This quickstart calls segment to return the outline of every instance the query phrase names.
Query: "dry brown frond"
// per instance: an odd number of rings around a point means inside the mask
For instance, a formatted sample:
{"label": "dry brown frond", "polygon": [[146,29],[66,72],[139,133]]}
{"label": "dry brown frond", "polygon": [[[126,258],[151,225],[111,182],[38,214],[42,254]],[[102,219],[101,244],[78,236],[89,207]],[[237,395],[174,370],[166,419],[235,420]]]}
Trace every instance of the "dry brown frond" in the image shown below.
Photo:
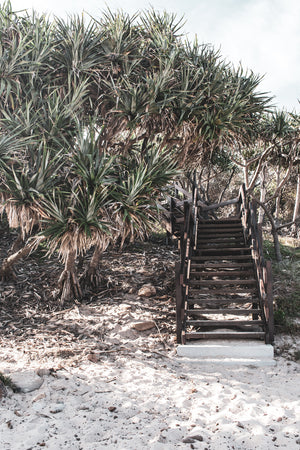
{"label": "dry brown frond", "polygon": [[108,234],[99,230],[95,228],[91,231],[91,235],[89,236],[83,231],[78,227],[77,228],[66,232],[61,238],[52,240],[49,242],[48,249],[48,256],[53,254],[57,250],[60,259],[65,263],[68,256],[71,252],[75,252],[75,257],[82,255],[93,246],[96,245],[101,248],[105,251],[112,239]]}
{"label": "dry brown frond", "polygon": [[10,227],[15,229],[20,228],[22,237],[24,239],[31,234],[34,226],[39,225],[42,217],[38,209],[35,205],[19,205],[13,200],[9,199],[2,205],[2,209],[5,210]]}

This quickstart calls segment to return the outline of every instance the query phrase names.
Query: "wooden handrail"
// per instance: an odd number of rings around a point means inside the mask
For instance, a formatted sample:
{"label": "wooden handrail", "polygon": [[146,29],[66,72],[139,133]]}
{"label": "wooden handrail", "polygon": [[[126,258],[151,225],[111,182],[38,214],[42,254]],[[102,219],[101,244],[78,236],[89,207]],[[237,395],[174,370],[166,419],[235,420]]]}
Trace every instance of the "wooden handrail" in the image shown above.
{"label": "wooden handrail", "polygon": [[176,265],[175,270],[176,274],[175,278],[176,286],[176,311],[177,333],[177,342],[185,344],[185,335],[183,331],[185,318],[184,316],[185,304],[188,294],[188,283],[190,272],[192,248],[197,244],[197,228],[199,208],[197,204],[197,190],[196,187],[193,191],[191,201],[184,201],[184,225],[180,241],[180,261]]}
{"label": "wooden handrail", "polygon": [[227,206],[233,204],[235,204],[239,202],[239,197],[236,198],[222,202],[217,204],[207,205],[203,204],[203,202],[198,201],[198,203],[203,209],[207,211],[217,209],[221,207]]}
{"label": "wooden handrail", "polygon": [[244,233],[245,242],[250,242],[252,249],[252,255],[254,263],[258,285],[259,300],[266,328],[266,343],[273,343],[274,339],[273,297],[271,262],[264,259],[262,239],[258,229],[256,215],[256,205],[254,201],[248,201],[246,195],[245,186],[243,185],[240,190],[239,198],[240,208],[240,212]]}

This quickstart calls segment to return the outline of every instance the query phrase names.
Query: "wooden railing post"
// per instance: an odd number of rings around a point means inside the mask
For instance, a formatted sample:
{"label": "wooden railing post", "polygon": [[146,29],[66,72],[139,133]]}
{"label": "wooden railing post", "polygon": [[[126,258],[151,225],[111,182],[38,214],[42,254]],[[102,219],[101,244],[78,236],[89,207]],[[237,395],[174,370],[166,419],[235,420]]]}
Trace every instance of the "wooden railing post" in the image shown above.
{"label": "wooden railing post", "polygon": [[176,327],[177,343],[179,344],[181,343],[182,325],[182,317],[183,297],[181,279],[181,264],[178,260],[175,265],[175,276],[176,298]]}
{"label": "wooden railing post", "polygon": [[267,319],[268,327],[268,333],[267,338],[268,342],[265,343],[273,344],[274,340],[274,323],[273,302],[273,285],[272,268],[271,261],[267,260],[266,263],[267,286],[267,299],[266,297],[267,305],[267,309],[268,315]]}

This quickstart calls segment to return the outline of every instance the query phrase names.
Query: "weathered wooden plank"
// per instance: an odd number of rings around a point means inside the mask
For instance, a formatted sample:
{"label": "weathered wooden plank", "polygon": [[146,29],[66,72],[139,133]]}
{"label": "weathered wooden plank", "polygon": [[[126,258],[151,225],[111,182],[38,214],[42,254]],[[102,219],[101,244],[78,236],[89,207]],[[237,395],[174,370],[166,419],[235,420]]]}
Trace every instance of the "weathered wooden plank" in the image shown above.
{"label": "weathered wooden plank", "polygon": [[197,241],[197,249],[199,250],[209,248],[218,248],[223,249],[221,248],[229,249],[233,247],[242,247],[243,245],[243,241],[241,240],[223,241],[225,240],[219,241],[215,239],[213,240],[205,240]]}
{"label": "weathered wooden plank", "polygon": [[252,298],[246,297],[241,297],[233,299],[231,298],[210,298],[204,297],[206,298],[190,298],[187,300],[187,304],[190,305],[194,304],[201,305],[212,305],[219,304],[224,305],[228,304],[231,305],[235,304],[239,304],[239,305],[252,303],[254,301]]}
{"label": "weathered wooden plank", "polygon": [[200,316],[212,314],[213,315],[221,314],[224,315],[244,315],[246,316],[254,313],[260,315],[261,311],[258,309],[252,309],[254,308],[248,309],[242,308],[236,309],[228,308],[224,308],[214,309],[216,308],[206,309],[198,308],[196,309],[187,309],[186,312],[188,314],[192,314],[196,316]]}
{"label": "weathered wooden plank", "polygon": [[221,332],[210,332],[206,331],[208,332],[201,332],[185,333],[185,338],[186,340],[197,339],[264,339],[266,333],[262,332],[229,332],[231,331],[225,332],[227,331]]}
{"label": "weathered wooden plank", "polygon": [[203,240],[209,240],[228,239],[232,239],[230,240],[237,239],[242,239],[244,235],[243,234],[242,232],[233,233],[229,234],[225,233],[219,233],[215,232],[217,233],[204,234],[206,233],[200,234],[198,234],[198,238],[197,242]]}
{"label": "weathered wooden plank", "polygon": [[193,286],[213,286],[242,285],[256,285],[257,282],[256,279],[252,279],[226,280],[228,279],[220,280],[194,280],[194,279],[189,281],[189,284]]}
{"label": "weathered wooden plank", "polygon": [[[242,277],[249,276],[254,275],[254,274],[253,270],[248,271],[244,270],[245,271],[229,270],[231,269],[224,271],[199,271],[193,270],[189,273],[191,277],[197,276],[209,278],[212,277],[233,277],[244,276]],[[194,269],[193,266],[192,269]]]}
{"label": "weathered wooden plank", "polygon": [[263,325],[263,322],[260,320],[242,320],[238,319],[226,320],[213,320],[207,319],[209,320],[187,320],[186,323],[187,325],[194,326],[205,327],[210,326],[224,328],[222,327],[235,326],[233,327],[247,325],[252,326]]}
{"label": "weathered wooden plank", "polygon": [[267,291],[268,313],[267,321],[268,329],[268,337],[267,335],[268,342],[266,343],[271,343],[271,345],[274,341],[274,322],[273,301],[273,285],[272,268],[271,261],[267,261],[266,263],[267,281]]}
{"label": "weathered wooden plank", "polygon": [[226,234],[232,236],[232,235],[243,234],[243,231],[241,227],[237,228],[229,228],[225,229],[219,228],[208,228],[204,230],[200,227],[199,230],[199,236],[206,236],[209,234],[219,234],[224,235]]}
{"label": "weathered wooden plank", "polygon": [[199,223],[204,224],[214,224],[231,223],[241,223],[241,219],[238,217],[227,217],[229,218],[217,219],[216,220],[210,219],[201,219]]}
{"label": "weathered wooden plank", "polygon": [[[224,288],[221,290],[217,289],[213,289],[210,287],[203,288],[200,290],[198,290],[198,293],[201,294],[208,296],[209,294],[210,296],[217,295],[231,295],[231,296],[247,294],[253,293],[257,293],[257,289],[253,287],[254,288],[245,287],[242,289],[237,288],[234,286],[231,288]],[[193,292],[193,286],[190,286],[190,291]]]}
{"label": "weathered wooden plank", "polygon": [[194,255],[196,256],[192,256],[192,261],[202,261],[211,260],[209,261],[218,260],[224,260],[228,259],[233,260],[252,260],[252,256],[250,255],[213,255],[215,256],[210,255],[204,256],[206,255],[200,256]]}
{"label": "weathered wooden plank", "polygon": [[182,319],[181,315],[183,304],[183,300],[180,269],[181,269],[181,263],[176,261],[175,266],[175,276],[176,298],[176,327],[177,339],[177,343],[181,343],[182,323]]}
{"label": "weathered wooden plank", "polygon": [[214,263],[196,264],[192,264],[191,266],[192,270],[194,268],[196,269],[201,268],[214,269],[229,268],[227,269],[236,268],[241,268],[239,269],[253,267],[253,263],[251,262],[247,263],[239,263],[241,264],[233,263]]}
{"label": "weathered wooden plank", "polygon": [[247,254],[251,253],[251,249],[246,247],[233,247],[223,248],[225,247],[219,248],[214,248],[207,247],[205,248],[197,248],[196,251],[199,252],[207,253],[207,252],[220,254],[225,253],[227,254],[231,252],[243,252]]}

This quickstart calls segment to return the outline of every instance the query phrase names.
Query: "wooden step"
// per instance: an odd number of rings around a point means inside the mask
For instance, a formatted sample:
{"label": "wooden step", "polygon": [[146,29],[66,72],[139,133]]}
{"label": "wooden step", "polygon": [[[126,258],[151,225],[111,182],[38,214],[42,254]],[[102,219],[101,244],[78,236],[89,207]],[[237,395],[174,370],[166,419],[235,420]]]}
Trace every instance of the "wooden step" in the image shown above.
{"label": "wooden step", "polygon": [[241,320],[237,319],[227,320],[212,320],[208,319],[206,320],[186,320],[186,325],[191,326],[205,327],[210,326],[215,327],[219,327],[221,328],[234,326],[235,327],[248,325],[251,326],[256,325],[254,326],[260,325],[261,327],[264,323],[260,320]]}
{"label": "wooden step", "polygon": [[[241,289],[237,288],[234,286],[231,288],[224,288],[220,290],[218,289],[213,289],[210,287],[202,288],[201,290],[197,289],[195,290],[198,291],[198,294],[207,295],[227,295],[236,296],[244,294],[256,293],[257,292],[257,288],[252,287],[254,288],[245,287]],[[191,285],[190,293],[193,293],[193,288]]]}
{"label": "wooden step", "polygon": [[231,240],[236,239],[240,239],[243,241],[244,236],[243,233],[238,233],[232,234],[222,233],[202,234],[198,233],[197,238],[197,242],[205,240],[205,241],[223,239],[229,239]]}
{"label": "wooden step", "polygon": [[195,252],[203,252],[207,253],[208,252],[218,254],[222,254],[223,252],[227,253],[234,252],[232,253],[241,252],[248,253],[248,255],[251,251],[252,250],[248,247],[233,247],[223,248],[225,247],[219,248],[211,248],[207,247],[208,248],[197,248],[196,247]]}
{"label": "wooden step", "polygon": [[243,315],[247,315],[254,314],[261,315],[262,313],[260,309],[247,309],[243,308],[237,309],[227,308],[213,309],[215,308],[207,309],[202,309],[199,308],[195,309],[187,309],[186,312],[188,315],[192,315],[199,316],[212,314],[215,315]]}
{"label": "wooden step", "polygon": [[206,240],[202,242],[197,241],[195,250],[198,250],[210,248],[227,249],[241,247],[243,247],[250,248],[244,245],[245,244],[243,240],[236,240],[229,242],[227,241],[219,242],[215,240],[210,242]]}
{"label": "wooden step", "polygon": [[253,270],[249,271],[239,271],[235,270],[219,271],[194,271],[192,266],[191,268],[190,277],[194,276],[210,278],[208,277],[228,277],[249,276],[253,276],[254,272]]}
{"label": "wooden step", "polygon": [[199,250],[204,249],[204,250],[212,248],[221,249],[229,249],[243,246],[243,244],[242,240],[240,241],[235,241],[229,242],[228,241],[219,243],[219,242],[214,241],[208,242],[207,241],[199,242],[198,240],[196,249]]}
{"label": "wooden step", "polygon": [[200,225],[202,224],[198,225],[198,229],[199,233],[210,231],[224,231],[228,233],[228,232],[233,231],[243,231],[243,228],[241,224],[229,224],[209,225]]}
{"label": "wooden step", "polygon": [[240,269],[245,268],[253,267],[253,263],[251,262],[247,263],[239,263],[241,264],[233,263],[220,263],[214,264],[216,263],[195,264],[192,263],[191,265],[191,269],[211,268],[212,269],[236,268]]}
{"label": "wooden step", "polygon": [[194,280],[194,279],[189,281],[189,285],[196,286],[194,285],[203,286],[213,286],[234,285],[256,285],[257,282],[256,279],[241,279],[235,280],[237,279],[229,280],[226,279],[222,280]]}
{"label": "wooden step", "polygon": [[198,236],[198,241],[209,242],[215,242],[217,239],[217,242],[223,242],[221,241],[228,242],[233,242],[236,240],[243,240],[244,236],[241,232],[236,235],[234,235],[226,233],[215,234],[211,233],[209,236],[205,235],[203,235],[199,232],[198,231],[197,238]]}
{"label": "wooden step", "polygon": [[224,260],[228,259],[233,260],[252,260],[252,256],[250,255],[209,255],[205,256],[205,255],[200,256],[194,255],[196,256],[192,256],[191,261],[202,261],[211,260],[209,261],[218,260]]}
{"label": "wooden step", "polygon": [[202,238],[211,237],[211,238],[218,237],[224,237],[231,238],[241,236],[243,236],[243,231],[241,230],[223,230],[225,231],[219,230],[208,230],[206,231],[202,230],[198,230],[198,238]]}
{"label": "wooden step", "polygon": [[199,220],[199,223],[202,224],[220,224],[225,223],[223,224],[230,223],[237,223],[241,224],[241,219],[239,218],[222,218],[224,219],[219,219],[215,220],[211,219],[206,220],[204,219]]}
{"label": "wooden step", "polygon": [[258,299],[257,298],[253,299],[254,298],[245,297],[241,298],[241,297],[235,299],[223,298],[192,298],[191,297],[187,299],[187,304],[190,305],[206,305],[213,304],[211,305],[219,304],[223,305],[228,304],[249,304],[258,303]]}
{"label": "wooden step", "polygon": [[241,332],[225,332],[227,331],[221,332],[217,332],[209,331],[211,332],[206,331],[208,332],[199,332],[185,333],[184,336],[187,340],[196,339],[264,339],[265,337],[265,333],[263,332],[247,332],[249,331],[244,332],[240,331]]}

